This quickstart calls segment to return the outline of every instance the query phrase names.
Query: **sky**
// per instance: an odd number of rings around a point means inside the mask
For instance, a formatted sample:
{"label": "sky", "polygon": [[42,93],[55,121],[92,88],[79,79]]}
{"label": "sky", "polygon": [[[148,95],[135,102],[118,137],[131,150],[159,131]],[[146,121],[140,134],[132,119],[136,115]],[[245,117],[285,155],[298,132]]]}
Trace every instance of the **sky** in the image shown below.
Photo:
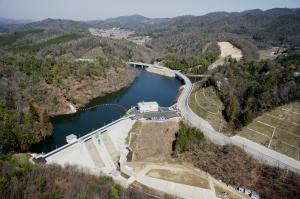
{"label": "sky", "polygon": [[47,18],[55,18],[79,20],[88,20],[103,19],[120,16],[136,14],[140,14],[150,18],[159,17],[171,17],[183,15],[202,15],[210,12],[223,11],[233,12],[234,11],[242,11],[252,9],[260,9],[264,10],[277,7],[300,8],[300,0],[0,0],[0,17],[3,17],[13,19],[22,19],[41,20]]}

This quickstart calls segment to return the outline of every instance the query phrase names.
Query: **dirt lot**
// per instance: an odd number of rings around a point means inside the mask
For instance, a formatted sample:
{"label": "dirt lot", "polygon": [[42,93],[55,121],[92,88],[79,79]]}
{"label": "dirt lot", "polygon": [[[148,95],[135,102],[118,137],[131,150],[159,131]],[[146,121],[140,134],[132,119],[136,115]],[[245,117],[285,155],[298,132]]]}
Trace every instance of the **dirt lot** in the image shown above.
{"label": "dirt lot", "polygon": [[273,47],[273,48],[262,50],[260,50],[258,51],[259,55],[259,59],[262,60],[272,59],[273,57],[274,51],[275,53],[278,49],[278,47]]}
{"label": "dirt lot", "polygon": [[161,179],[189,185],[207,189],[209,189],[209,181],[207,180],[207,176],[206,178],[196,174],[186,171],[174,171],[158,169],[152,169],[154,170],[150,170],[146,175],[151,176],[149,177],[157,178]]}
{"label": "dirt lot", "polygon": [[215,189],[217,197],[221,198],[222,199],[234,199],[249,198],[245,195],[244,195],[237,193],[233,191],[229,191],[228,189],[224,189],[223,187],[219,185],[215,185]]}
{"label": "dirt lot", "polygon": [[164,122],[154,122],[150,121],[143,122],[137,137],[136,139],[136,143],[133,149],[133,161],[144,161],[146,160],[155,162],[159,162],[170,158],[170,154],[172,153],[172,144],[175,139],[175,133],[178,132],[179,126],[177,119],[173,119],[175,120],[171,120]]}
{"label": "dirt lot", "polygon": [[239,61],[242,57],[242,51],[231,44],[232,43],[226,42],[218,42],[219,48],[220,46],[221,53],[221,57],[225,57],[230,56],[233,58],[237,59]]}

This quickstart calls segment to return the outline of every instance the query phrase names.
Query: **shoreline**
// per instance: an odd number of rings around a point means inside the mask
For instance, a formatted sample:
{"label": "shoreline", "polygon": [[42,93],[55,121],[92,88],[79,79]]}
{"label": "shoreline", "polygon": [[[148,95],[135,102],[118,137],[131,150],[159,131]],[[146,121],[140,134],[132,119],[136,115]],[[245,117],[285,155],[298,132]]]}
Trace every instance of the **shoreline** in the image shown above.
{"label": "shoreline", "polygon": [[[65,108],[65,110],[63,110],[57,113],[51,113],[50,112],[49,117],[53,118],[54,117],[66,115],[71,115],[79,112],[83,109],[87,107],[93,100],[98,98],[100,97],[104,97],[107,95],[117,92],[121,91],[123,89],[130,87],[136,79],[138,75],[136,71],[133,69],[129,68],[129,71],[132,71],[132,76],[129,76],[130,80],[124,84],[124,82],[123,81],[121,85],[114,85],[110,87],[113,88],[107,91],[102,91],[102,93],[101,94],[94,97],[94,96],[90,98],[86,97],[86,102],[77,104],[73,102],[67,101],[64,97],[64,102],[63,102],[58,105],[66,107]],[[123,76],[127,74],[125,74],[120,74],[120,76]],[[121,73],[124,71],[120,72]]]}

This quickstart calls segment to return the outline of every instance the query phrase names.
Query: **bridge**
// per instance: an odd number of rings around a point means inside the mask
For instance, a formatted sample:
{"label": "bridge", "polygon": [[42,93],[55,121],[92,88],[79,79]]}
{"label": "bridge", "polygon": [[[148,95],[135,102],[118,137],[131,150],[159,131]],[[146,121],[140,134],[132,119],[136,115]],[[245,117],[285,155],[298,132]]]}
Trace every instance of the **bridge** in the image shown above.
{"label": "bridge", "polygon": [[149,72],[154,73],[165,76],[171,77],[175,77],[175,75],[174,71],[168,68],[161,66],[157,64],[150,64],[139,62],[128,62],[129,65],[133,65],[134,67],[138,66],[139,67],[145,68],[145,70]]}
{"label": "bridge", "polygon": [[114,104],[110,103],[106,103],[108,104],[99,104],[94,106],[86,107],[78,109],[80,111],[84,111],[95,108],[99,107],[103,107],[110,106],[117,107],[123,110],[124,110],[125,113],[129,110],[124,106],[122,104],[112,103]]}
{"label": "bridge", "polygon": [[[98,175],[102,172],[107,173],[116,173],[116,161],[119,161],[120,154],[124,156],[123,152],[126,151],[126,145],[124,142],[136,118],[141,116],[136,115],[135,119],[133,114],[126,117],[121,118],[84,136],[80,138],[73,143],[67,144],[49,153],[36,156],[33,160],[48,163],[57,163],[66,164],[70,159],[74,162],[94,169],[91,171]],[[193,89],[193,85],[188,77],[179,71],[174,71],[162,66],[141,63],[139,62],[130,62],[130,64],[138,64],[142,66],[155,67],[165,71],[171,71],[175,77],[179,79],[185,83],[184,88],[181,93],[176,104],[172,106],[172,109],[177,109],[181,117],[193,126],[199,129],[212,141],[217,144],[223,145],[228,144],[233,144],[242,148],[256,158],[263,161],[269,165],[276,166],[293,171],[300,174],[300,162],[289,157],[258,144],[237,135],[230,137],[218,132],[205,120],[194,113],[189,106],[188,101],[190,95]],[[152,115],[148,115],[145,117],[154,118],[159,118],[162,116]],[[174,117],[165,111],[163,117]]]}

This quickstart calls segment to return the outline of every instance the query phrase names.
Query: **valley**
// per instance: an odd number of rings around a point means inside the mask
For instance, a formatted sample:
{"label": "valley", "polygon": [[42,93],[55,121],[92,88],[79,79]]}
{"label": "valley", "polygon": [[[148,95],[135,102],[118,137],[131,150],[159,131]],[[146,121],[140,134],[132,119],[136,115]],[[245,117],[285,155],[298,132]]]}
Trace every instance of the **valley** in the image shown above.
{"label": "valley", "polygon": [[275,8],[267,10],[249,10],[238,12],[214,12],[199,16],[188,15],[168,18],[149,18],[139,15],[124,16],[102,20],[73,20],[48,18],[37,22],[0,19],[0,197],[7,198],[107,198],[111,199],[154,198],[299,198],[300,175],[299,105],[300,93],[300,32],[300,8]]}

